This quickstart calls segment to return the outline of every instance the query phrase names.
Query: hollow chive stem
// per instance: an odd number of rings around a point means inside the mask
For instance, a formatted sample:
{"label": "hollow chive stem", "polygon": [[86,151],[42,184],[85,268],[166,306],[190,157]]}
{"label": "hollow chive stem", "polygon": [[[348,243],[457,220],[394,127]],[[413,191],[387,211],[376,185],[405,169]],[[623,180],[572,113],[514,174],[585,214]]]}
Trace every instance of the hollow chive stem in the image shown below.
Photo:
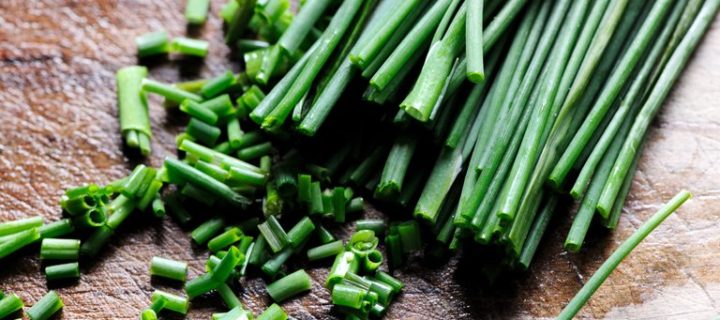
{"label": "hollow chive stem", "polygon": [[233,292],[232,288],[225,283],[221,283],[217,288],[217,291],[225,303],[228,308],[234,308],[238,307],[242,308],[242,304],[237,295]]}
{"label": "hollow chive stem", "polygon": [[29,309],[25,312],[30,320],[44,320],[48,319],[63,308],[64,304],[59,295],[54,291],[50,291],[38,301]]}
{"label": "hollow chive stem", "polygon": [[376,249],[369,252],[367,256],[363,260],[363,270],[368,273],[373,273],[377,271],[383,261],[383,254],[378,250]]}
{"label": "hollow chive stem", "polygon": [[40,233],[38,232],[38,228],[34,228],[22,231],[4,237],[4,241],[0,243],[0,259],[1,259],[23,248],[28,245],[33,243],[40,238]]}
{"label": "hollow chive stem", "polygon": [[360,309],[366,297],[367,291],[357,287],[343,284],[336,284],[332,289],[331,300],[334,305],[348,307],[354,309]]}
{"label": "hollow chive stem", "polygon": [[185,15],[185,18],[189,24],[198,25],[204,24],[207,19],[210,4],[210,0],[188,0],[186,3],[184,15]]}
{"label": "hollow chive stem", "polygon": [[520,255],[518,259],[518,263],[522,268],[526,270],[528,269],[541,240],[556,209],[558,198],[555,196],[551,196],[545,203],[537,217],[536,217]]}
{"label": "hollow chive stem", "polygon": [[138,57],[143,58],[150,56],[166,54],[168,53],[170,48],[169,41],[169,37],[166,31],[157,31],[155,32],[149,32],[135,38],[135,42],[137,49],[137,53]]}
{"label": "hollow chive stem", "polygon": [[[570,319],[574,317],[581,308],[585,305],[592,295],[629,254],[636,247],[671,214],[675,211],[686,201],[693,196],[687,191],[684,190],[679,193],[652,216],[615,250],[611,256],[604,262],[556,318],[561,319]],[[700,14],[702,18],[711,20],[720,4],[719,0],[712,0],[705,4]]]}
{"label": "hollow chive stem", "polygon": [[77,260],[79,256],[80,240],[70,239],[58,239],[46,238],[42,240],[40,254],[40,258],[43,260]]}
{"label": "hollow chive stem", "polygon": [[326,9],[332,1],[330,0],[310,0],[303,6],[291,24],[278,41],[279,46],[289,53],[293,53],[297,51],[312,28],[315,24],[322,16]]}
{"label": "hollow chive stem", "polygon": [[271,298],[276,302],[281,302],[290,298],[303,292],[308,291],[312,288],[312,281],[309,275],[302,269],[294,272],[272,283],[267,286],[267,291]]}
{"label": "hollow chive stem", "polygon": [[205,244],[207,242],[225,227],[225,223],[224,219],[220,218],[213,218],[205,222],[192,231],[191,237],[196,244],[201,245]]}
{"label": "hollow chive stem", "polygon": [[55,222],[43,225],[37,230],[40,232],[41,238],[56,238],[60,237],[65,236],[73,232],[75,229],[70,219],[63,219]]}
{"label": "hollow chive stem", "polygon": [[317,51],[313,53],[306,64],[285,95],[264,120],[261,126],[265,129],[274,129],[283,124],[294,107],[310,88],[312,83],[322,68],[328,60],[334,49],[337,47],[363,3],[362,1],[356,0],[343,1],[337,12],[333,17],[329,25],[323,35],[318,41],[319,45]]}
{"label": "hollow chive stem", "polygon": [[[141,84],[143,80],[147,75],[147,68],[140,66],[129,66],[118,70],[116,76],[118,103],[121,133],[125,139],[127,146],[135,148],[139,148],[143,155],[148,155],[150,152],[148,144],[141,142],[152,137],[147,100],[146,96],[141,90]],[[137,138],[137,142],[133,141]]]}
{"label": "hollow chive stem", "polygon": [[206,123],[195,118],[191,118],[186,129],[185,133],[194,140],[208,146],[214,146],[222,133],[221,129],[212,125]]}
{"label": "hollow chive stem", "polygon": [[79,264],[80,263],[76,262],[69,263],[49,266],[45,268],[45,273],[47,281],[55,281],[55,280],[79,278],[80,276]]}
{"label": "hollow chive stem", "polygon": [[177,53],[189,56],[201,57],[204,58],[208,54],[209,48],[209,41],[188,38],[182,37],[174,38],[171,44],[171,51]]}
{"label": "hollow chive stem", "polygon": [[211,291],[217,288],[221,284],[214,280],[211,273],[207,273],[190,280],[185,283],[184,288],[186,295],[191,299]]}
{"label": "hollow chive stem", "polygon": [[250,202],[247,198],[235,192],[226,185],[214,179],[208,175],[179,160],[170,158],[166,158],[164,163],[169,176],[174,177],[170,180],[177,179],[180,181],[186,181],[194,184],[206,191],[217,196],[228,204],[236,206],[247,206]]}
{"label": "hollow chive stem", "polygon": [[81,244],[81,255],[85,257],[92,257],[96,256],[99,252],[109,240],[112,235],[113,235],[114,231],[113,229],[107,226],[101,226],[103,227],[96,228],[89,238]]}
{"label": "hollow chive stem", "polygon": [[215,237],[208,242],[208,249],[213,252],[217,252],[224,249],[242,239],[244,234],[238,227],[232,227],[227,230],[221,234]]}
{"label": "hollow chive stem", "polygon": [[141,312],[140,317],[141,320],[157,320],[158,318],[157,314],[154,310],[150,309],[146,309]]}
{"label": "hollow chive stem", "polygon": [[258,225],[258,229],[264,237],[272,251],[276,253],[280,251],[286,247],[290,243],[290,239],[278,221],[274,216],[269,216],[266,221]]}
{"label": "hollow chive stem", "polygon": [[245,161],[257,159],[263,156],[270,154],[273,148],[272,144],[269,142],[261,143],[243,148],[237,151],[237,158]]}
{"label": "hollow chive stem", "polygon": [[[611,107],[616,98],[619,94],[623,86],[642,57],[643,53],[647,51],[651,41],[655,36],[665,18],[666,14],[669,10],[673,1],[658,1],[654,5],[637,34],[621,59],[617,64],[615,70],[607,81],[607,85],[603,89],[579,130],[575,135],[564,153],[560,159],[557,166],[564,168],[569,165],[571,166],[578,158],[581,153]],[[551,181],[555,180],[560,181],[563,175],[558,176],[558,177],[551,175]],[[563,172],[568,169],[563,169]]]}
{"label": "hollow chive stem", "polygon": [[221,260],[212,270],[211,275],[214,281],[219,283],[223,283],[227,281],[227,280],[234,271],[235,267],[241,263],[245,258],[243,253],[239,251],[237,247],[232,246],[227,252]]}
{"label": "hollow chive stem", "polygon": [[260,40],[248,39],[239,39],[236,43],[236,47],[242,52],[244,53],[253,51],[267,48],[271,45],[268,42]]}
{"label": "hollow chive stem", "polygon": [[309,249],[307,252],[307,256],[310,261],[313,261],[326,258],[328,257],[335,256],[340,253],[344,251],[344,246],[342,240],[335,240],[337,241],[330,242],[314,248]]}
{"label": "hollow chive stem", "polygon": [[675,82],[712,21],[720,6],[720,1],[714,0],[705,2],[692,25],[665,66],[636,119],[615,163],[598,202],[597,209],[606,216],[612,209],[629,169],[632,165],[634,157],[652,120],[661,107],[671,88]]}
{"label": "hollow chive stem", "polygon": [[413,215],[417,218],[430,223],[434,225],[438,219],[439,210],[443,200],[449,191],[453,183],[461,171],[463,162],[463,158],[460,151],[456,149],[443,148],[435,164],[428,180],[415,207]]}
{"label": "hollow chive stem", "polygon": [[41,216],[36,216],[34,217],[26,218],[0,223],[0,236],[4,236],[13,234],[17,233],[31,229],[41,227],[43,224],[43,220]]}
{"label": "hollow chive stem", "polygon": [[216,77],[211,79],[204,84],[200,90],[201,95],[205,98],[211,98],[215,97],[229,89],[235,82],[235,75],[230,71],[228,71]]}
{"label": "hollow chive stem", "polygon": [[255,0],[237,0],[229,2],[235,4],[227,10],[229,11],[224,17],[228,26],[225,35],[225,40],[226,44],[231,44],[237,41],[244,33],[254,13],[255,6],[257,1]]}
{"label": "hollow chive stem", "polygon": [[199,103],[191,100],[185,99],[180,105],[179,109],[193,118],[201,121],[209,125],[215,125],[218,121],[218,115],[211,110],[204,107]]}
{"label": "hollow chive stem", "polygon": [[258,167],[238,159],[201,145],[192,141],[186,139],[180,144],[179,149],[209,163],[214,163],[220,165],[222,168],[227,170],[233,167],[240,167],[249,169],[258,172],[262,171]]}
{"label": "hollow chive stem", "polygon": [[164,309],[168,310],[182,314],[187,314],[189,307],[189,302],[187,298],[168,293],[160,290],[156,290],[152,293],[151,300],[152,301],[163,298],[167,300],[167,302]]}
{"label": "hollow chive stem", "polygon": [[182,262],[164,258],[156,256],[152,258],[150,266],[150,273],[151,275],[184,282],[187,277],[187,272],[188,266],[186,262]]}
{"label": "hollow chive stem", "polygon": [[466,73],[469,80],[475,83],[481,83],[485,78],[483,52],[483,6],[484,0],[469,0],[468,3],[466,26],[466,54],[467,64]]}
{"label": "hollow chive stem", "polygon": [[168,100],[177,103],[182,103],[183,100],[187,99],[198,102],[202,101],[202,97],[198,95],[181,89],[174,86],[158,82],[157,81],[146,78],[142,80],[142,91],[154,93],[162,96]]}
{"label": "hollow chive stem", "polygon": [[401,192],[404,179],[411,160],[415,151],[417,144],[417,139],[409,135],[405,134],[397,137],[390,151],[382,172],[381,178],[375,193],[378,196],[388,199],[398,195]]}
{"label": "hollow chive stem", "polygon": [[345,251],[336,256],[336,257],[328,275],[325,285],[328,288],[332,288],[336,284],[342,281],[348,272],[357,273],[360,268],[360,261],[353,252]]}
{"label": "hollow chive stem", "polygon": [[367,219],[363,220],[359,220],[355,221],[356,230],[369,230],[373,231],[376,235],[380,236],[385,233],[386,226],[385,222],[381,219]]}
{"label": "hollow chive stem", "polygon": [[13,314],[20,310],[24,307],[24,303],[21,298],[14,294],[11,294],[0,297],[0,318],[5,318],[12,314]]}
{"label": "hollow chive stem", "polygon": [[287,233],[290,243],[293,248],[298,248],[308,240],[310,236],[316,227],[315,225],[309,217],[305,216],[292,227]]}
{"label": "hollow chive stem", "polygon": [[256,319],[259,320],[287,320],[288,316],[284,310],[278,305],[274,303],[271,305],[260,314]]}

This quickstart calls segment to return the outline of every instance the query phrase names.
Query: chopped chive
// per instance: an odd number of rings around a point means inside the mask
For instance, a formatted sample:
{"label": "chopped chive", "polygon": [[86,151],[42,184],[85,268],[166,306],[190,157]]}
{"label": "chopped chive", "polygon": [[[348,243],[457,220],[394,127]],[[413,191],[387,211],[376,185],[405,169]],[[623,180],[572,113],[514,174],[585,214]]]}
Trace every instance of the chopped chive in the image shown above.
{"label": "chopped chive", "polygon": [[298,174],[298,201],[303,202],[310,203],[312,196],[312,179],[310,175],[306,174]]}
{"label": "chopped chive", "polygon": [[[219,316],[218,320],[243,320],[252,319],[252,313],[249,311],[245,310],[240,306],[234,308],[220,317]],[[213,314],[213,319],[215,319],[214,316]]]}
{"label": "chopped chive", "polygon": [[187,225],[193,220],[192,216],[189,212],[184,205],[184,200],[179,192],[174,192],[176,193],[171,194],[164,199],[168,207],[170,215],[176,220],[183,226]]}
{"label": "chopped chive", "polygon": [[317,230],[316,228],[317,234],[319,239],[322,244],[327,244],[331,242],[335,241],[335,238],[331,232],[321,225],[317,225]]}
{"label": "chopped chive", "polygon": [[166,213],[165,206],[163,199],[161,198],[159,194],[157,194],[155,198],[152,202],[152,211],[154,216],[159,218],[165,216]]}
{"label": "chopped chive", "polygon": [[38,230],[40,232],[41,238],[55,238],[64,236],[72,233],[75,229],[70,219],[63,219],[58,221],[41,226]]}
{"label": "chopped chive", "polygon": [[208,175],[192,167],[185,163],[175,159],[170,158],[166,158],[164,163],[169,176],[182,181],[186,181],[192,183],[197,186],[210,193],[217,196],[228,204],[236,206],[245,206],[249,204],[249,199],[235,192],[226,185],[214,179]]}
{"label": "chopped chive", "polygon": [[401,240],[399,235],[391,234],[385,237],[385,241],[387,249],[388,257],[388,264],[391,269],[397,268],[402,264],[404,260],[404,256],[403,251]]}
{"label": "chopped chive", "polygon": [[171,48],[172,52],[180,53],[181,54],[191,56],[204,57],[207,55],[209,48],[209,42],[202,40],[193,39],[182,37],[174,38],[171,44]]}
{"label": "chopped chive", "polygon": [[211,273],[207,273],[197,277],[185,283],[184,288],[186,295],[191,299],[206,293],[215,289],[221,284],[214,280]]}
{"label": "chopped chive", "polygon": [[409,165],[417,145],[417,139],[408,135],[399,135],[396,139],[385,163],[380,182],[376,191],[376,195],[389,199],[398,195],[402,189],[403,182]]}
{"label": "chopped chive", "polygon": [[154,310],[150,309],[146,309],[142,311],[140,317],[141,320],[156,320],[158,319],[157,314]]}
{"label": "chopped chive", "polygon": [[224,92],[234,84],[235,80],[235,75],[230,71],[228,71],[223,74],[211,79],[203,85],[200,91],[201,95],[205,98],[211,98],[215,97]]}
{"label": "chopped chive", "polygon": [[123,196],[118,196],[110,205],[111,215],[106,219],[105,224],[108,227],[114,230],[118,228],[130,214],[134,211],[135,207],[135,203],[129,199]]}
{"label": "chopped chive", "polygon": [[201,106],[207,109],[212,110],[220,119],[225,118],[233,113],[233,107],[232,102],[228,94],[224,94],[202,102]]}
{"label": "chopped chive", "polygon": [[114,230],[107,226],[101,226],[103,227],[96,228],[92,235],[86,240],[81,244],[81,255],[85,257],[95,257],[108,241],[113,234]]}
{"label": "chopped chive", "polygon": [[386,226],[384,221],[381,219],[367,219],[363,220],[359,220],[355,221],[356,230],[369,230],[373,231],[376,235],[381,236],[385,231]]}
{"label": "chopped chive", "polygon": [[284,248],[284,249],[268,259],[262,266],[261,269],[266,275],[272,278],[276,276],[283,266],[291,256],[295,253],[295,248],[288,246]]}
{"label": "chopped chive", "polygon": [[420,232],[418,223],[415,221],[408,221],[398,225],[397,229],[402,245],[403,251],[407,253],[408,252],[412,252],[420,250],[422,246],[422,241],[420,237]]}
{"label": "chopped chive", "polygon": [[236,43],[236,47],[242,52],[248,52],[266,48],[270,46],[268,42],[260,40],[248,39],[239,39]]}
{"label": "chopped chive", "polygon": [[[0,243],[0,259],[1,259],[17,251],[41,238],[37,228],[33,228],[27,230],[21,231],[4,237],[4,241]],[[9,229],[5,229],[6,232]]]}
{"label": "chopped chive", "polygon": [[159,290],[155,290],[151,297],[151,301],[163,298],[167,300],[166,307],[165,305],[164,309],[176,312],[182,314],[187,314],[189,307],[189,302],[187,298],[182,297]]}
{"label": "chopped chive", "polygon": [[369,273],[373,273],[376,272],[382,263],[383,259],[382,253],[377,249],[369,252],[367,256],[363,260],[363,270]]}
{"label": "chopped chive", "polygon": [[137,208],[141,210],[145,210],[149,206],[151,205],[153,201],[159,197],[158,194],[160,190],[163,186],[163,182],[154,178],[148,187],[145,191],[143,195],[137,203]]}
{"label": "chopped chive", "polygon": [[302,269],[294,272],[272,283],[267,286],[267,292],[274,301],[281,302],[303,292],[308,291],[312,288],[312,281],[309,275]]}
{"label": "chopped chive", "polygon": [[43,220],[41,216],[36,216],[34,217],[21,219],[0,223],[0,236],[4,236],[13,234],[17,233],[31,229],[41,227],[43,224]]}
{"label": "chopped chive", "polygon": [[233,244],[237,242],[242,238],[244,234],[238,227],[232,227],[227,230],[221,234],[215,237],[208,242],[208,249],[213,252],[217,252],[224,249]]}
{"label": "chopped chive", "polygon": [[354,309],[360,309],[363,305],[367,291],[357,287],[348,285],[340,284],[336,284],[332,289],[331,301],[335,305],[341,306],[345,306]]}
{"label": "chopped chive", "polygon": [[211,163],[216,163],[226,170],[232,167],[241,167],[260,172],[259,168],[246,162],[201,145],[186,139],[180,144],[179,149],[184,151],[189,154],[191,154],[201,160]]}
{"label": "chopped chive", "polygon": [[269,154],[273,148],[272,144],[269,142],[261,143],[243,148],[237,151],[237,158],[244,161],[256,159]]}
{"label": "chopped chive", "polygon": [[355,273],[359,271],[360,266],[359,261],[354,252],[344,251],[336,256],[336,257],[328,275],[325,286],[328,288],[331,288],[342,280],[348,272]]}
{"label": "chopped chive", "polygon": [[325,213],[322,190],[320,186],[320,182],[313,182],[310,186],[310,204],[309,208],[311,213],[316,214],[320,214]]}
{"label": "chopped chive", "polygon": [[10,294],[4,296],[0,295],[0,318],[5,318],[19,311],[24,307],[24,303],[21,298],[14,294]]}
{"label": "chopped chive", "polygon": [[350,212],[362,212],[364,209],[364,199],[361,197],[357,197],[352,199],[351,200],[347,206],[347,211]]}
{"label": "chopped chive", "polygon": [[[213,218],[205,222],[192,231],[191,236],[195,243],[199,245],[203,245],[207,242],[225,227],[225,221],[221,218]],[[217,251],[216,249],[211,251]]]}
{"label": "chopped chive", "polygon": [[150,79],[144,78],[141,83],[142,91],[154,93],[162,96],[168,100],[177,103],[181,103],[183,100],[188,99],[194,101],[199,102],[203,99],[199,95],[189,92],[173,86],[155,81]]}
{"label": "chopped chive", "polygon": [[253,85],[241,96],[237,100],[242,101],[243,105],[249,109],[249,111],[256,109],[265,97],[265,93],[257,86]]}
{"label": "chopped chive", "polygon": [[345,195],[345,188],[337,187],[333,189],[332,196],[332,204],[334,216],[334,221],[341,223],[345,222],[346,218],[346,207],[348,200]]}
{"label": "chopped chive", "polygon": [[179,109],[183,112],[189,115],[193,118],[201,121],[209,125],[215,125],[218,121],[218,115],[211,110],[204,107],[199,103],[191,100],[185,99],[180,105]]}
{"label": "chopped chive", "polygon": [[48,319],[63,308],[64,306],[63,302],[58,294],[53,290],[51,290],[31,307],[25,312],[30,320],[44,320]]}
{"label": "chopped chive", "polygon": [[342,240],[338,240],[336,241],[330,242],[314,248],[309,249],[307,252],[307,258],[311,261],[322,259],[333,256],[335,256],[344,251],[344,246]]}
{"label": "chopped chive", "polygon": [[166,31],[157,31],[155,32],[149,32],[135,38],[135,42],[137,49],[137,53],[138,57],[142,58],[150,56],[157,55],[167,54],[170,48],[169,41],[169,37]]}
{"label": "chopped chive", "polygon": [[315,224],[306,215],[292,227],[287,233],[287,235],[293,248],[297,248],[301,246],[309,237],[316,228]]}
{"label": "chopped chive", "polygon": [[278,305],[274,303],[271,305],[260,314],[256,319],[259,320],[287,320],[288,316],[284,310]]}
{"label": "chopped chive", "polygon": [[70,239],[62,239],[44,238],[41,243],[40,258],[43,260],[77,260],[79,256],[80,244],[80,240]]}
{"label": "chopped chive", "polygon": [[330,0],[310,0],[303,6],[293,21],[293,22],[278,41],[278,45],[284,49],[287,53],[294,53],[299,48],[310,31],[317,21],[321,18],[323,13],[332,1]]}
{"label": "chopped chive", "polygon": [[228,279],[235,268],[241,261],[245,259],[244,254],[237,249],[237,248],[233,246],[229,249],[227,253],[222,259],[220,263],[214,268],[210,274],[215,281],[219,283],[224,283]]}
{"label": "chopped chive", "polygon": [[152,258],[150,268],[150,273],[151,275],[184,282],[187,277],[187,271],[188,267],[187,263],[159,257],[156,256]]}
{"label": "chopped chive", "polygon": [[258,224],[258,229],[265,239],[273,252],[277,253],[290,243],[290,239],[278,221],[274,216],[269,216],[264,223]]}
{"label": "chopped chive", "polygon": [[254,247],[249,258],[249,264],[256,266],[259,266],[265,263],[268,259],[267,248],[268,245],[267,242],[262,235],[259,235],[254,243]]}
{"label": "chopped chive", "polygon": [[[684,190],[679,193],[652,216],[615,250],[611,256],[604,262],[563,310],[558,316],[558,319],[570,319],[574,317],[581,308],[585,305],[592,295],[610,275],[615,269],[630,253],[637,246],[670,215],[674,212],[686,201],[693,196],[687,191]],[[706,3],[700,15],[704,14],[711,20],[720,5],[720,1],[711,1],[711,3]]]}
{"label": "chopped chive", "polygon": [[[118,103],[121,133],[125,139],[128,146],[134,148],[140,147],[142,139],[148,138],[152,136],[147,100],[145,94],[141,91],[142,83],[148,72],[146,67],[138,66],[129,66],[118,70],[116,76]],[[147,151],[141,149],[143,155],[149,155],[149,146]]]}
{"label": "chopped chive", "polygon": [[239,299],[229,286],[225,283],[221,283],[217,288],[217,291],[225,303],[228,308],[234,308],[238,307],[242,308],[242,304]]}
{"label": "chopped chive", "polygon": [[199,25],[204,23],[207,19],[210,4],[210,0],[187,0],[185,8],[185,18],[189,24]]}
{"label": "chopped chive", "polygon": [[180,191],[181,195],[189,199],[192,199],[209,207],[213,205],[217,201],[217,197],[195,186],[191,183],[186,183]]}
{"label": "chopped chive", "polygon": [[396,294],[400,292],[403,289],[404,285],[401,281],[382,271],[378,271],[372,279],[378,281],[382,282],[392,287],[393,289],[393,293]]}
{"label": "chopped chive", "polygon": [[189,123],[186,129],[186,133],[194,140],[198,141],[205,145],[210,146],[214,146],[221,134],[222,133],[220,129],[214,126],[201,121],[195,118],[191,118]]}
{"label": "chopped chive", "polygon": [[257,1],[255,0],[235,0],[236,5],[227,11],[231,10],[232,14],[227,14],[228,19],[224,18],[227,22],[227,27],[225,37],[226,44],[231,44],[238,40],[239,37],[243,35],[254,12],[255,5]]}
{"label": "chopped chive", "polygon": [[79,264],[78,262],[69,263],[49,266],[45,268],[45,273],[47,281],[52,281],[64,279],[78,278],[80,277]]}

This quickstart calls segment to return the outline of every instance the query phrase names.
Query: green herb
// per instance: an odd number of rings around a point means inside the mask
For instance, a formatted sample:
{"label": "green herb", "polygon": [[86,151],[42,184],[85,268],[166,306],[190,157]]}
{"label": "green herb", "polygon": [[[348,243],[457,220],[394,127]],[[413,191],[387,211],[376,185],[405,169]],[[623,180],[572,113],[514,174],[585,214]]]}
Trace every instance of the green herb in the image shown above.
{"label": "green herb", "polygon": [[189,24],[200,25],[206,22],[210,4],[210,0],[187,0],[185,8],[185,18]]}
{"label": "green herb", "polygon": [[79,266],[78,262],[73,262],[64,264],[48,266],[45,269],[45,273],[47,281],[52,281],[64,279],[79,278],[80,274]]}
{"label": "green herb", "polygon": [[187,263],[168,259],[159,257],[153,257],[151,261],[150,270],[150,274],[153,276],[157,276],[179,281],[185,282],[187,275],[187,271],[188,267]]}
{"label": "green herb", "polygon": [[309,291],[312,287],[312,281],[309,275],[305,271],[301,269],[273,282],[267,286],[267,292],[274,301],[281,302],[305,291]]}
{"label": "green herb", "polygon": [[63,302],[58,294],[54,291],[49,291],[46,295],[34,304],[31,308],[27,310],[26,314],[30,320],[44,320],[48,319],[63,308],[64,306]]}
{"label": "green herb", "polygon": [[157,31],[155,32],[150,32],[142,35],[135,38],[135,42],[137,49],[137,53],[138,57],[142,58],[150,56],[166,54],[170,51],[169,37],[166,31]]}

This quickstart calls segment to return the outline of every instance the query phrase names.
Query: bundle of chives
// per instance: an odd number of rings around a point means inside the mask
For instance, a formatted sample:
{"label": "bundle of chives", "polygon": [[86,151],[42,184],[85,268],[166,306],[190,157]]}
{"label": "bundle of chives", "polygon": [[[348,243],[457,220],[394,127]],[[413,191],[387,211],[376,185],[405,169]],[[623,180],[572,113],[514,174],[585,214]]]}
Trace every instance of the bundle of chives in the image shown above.
{"label": "bundle of chives", "polygon": [[184,282],[187,277],[187,271],[188,267],[187,263],[168,259],[159,257],[153,257],[151,261],[150,270],[151,275]]}
{"label": "bundle of chives", "polygon": [[27,310],[26,314],[30,320],[45,320],[51,317],[61,309],[62,309],[64,305],[63,302],[59,296],[55,291],[49,291],[46,295],[34,304],[31,308]]}
{"label": "bundle of chives", "polygon": [[142,90],[142,82],[147,75],[147,68],[140,66],[130,66],[118,70],[116,77],[119,115],[121,132],[128,147],[139,149],[143,155],[147,156],[151,153],[150,140],[152,136],[147,100],[146,96]]}
{"label": "bundle of chives", "polygon": [[309,291],[312,287],[312,281],[309,275],[305,271],[301,269],[275,281],[267,286],[267,292],[274,301],[281,302],[305,291]]}

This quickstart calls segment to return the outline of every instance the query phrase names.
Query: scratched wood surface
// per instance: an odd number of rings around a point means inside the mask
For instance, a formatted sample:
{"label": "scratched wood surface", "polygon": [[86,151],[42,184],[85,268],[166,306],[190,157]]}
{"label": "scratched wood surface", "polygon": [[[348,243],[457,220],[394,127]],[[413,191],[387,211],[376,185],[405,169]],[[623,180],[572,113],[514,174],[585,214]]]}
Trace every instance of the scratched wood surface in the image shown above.
{"label": "scratched wood surface", "polygon": [[[557,314],[599,264],[643,221],[681,188],[689,188],[696,197],[648,238],[607,281],[580,314],[581,319],[710,319],[720,314],[720,170],[720,108],[720,22],[715,22],[653,126],[618,230],[612,233],[593,228],[586,248],[579,254],[564,253],[561,243],[568,229],[568,214],[564,210],[555,219],[529,272],[517,274],[492,287],[479,283],[475,267],[482,256],[467,254],[437,266],[417,257],[409,260],[409,267],[396,273],[408,286],[389,310],[387,319],[524,319],[547,318]],[[91,182],[105,183],[125,175],[138,159],[128,158],[121,148],[115,99],[114,74],[119,67],[135,64],[133,37],[148,31],[164,29],[173,35],[186,35],[181,0],[1,0],[0,5],[0,222],[40,214],[50,222],[61,216],[57,201],[64,188]],[[134,216],[96,262],[83,264],[83,276],[77,283],[55,286],[65,301],[62,319],[133,319],[148,303],[153,288],[178,290],[163,283],[152,283],[147,270],[151,256],[160,255],[190,262],[192,277],[201,271],[206,254],[189,243],[187,233],[168,219],[155,224]],[[229,59],[229,50],[222,44],[221,23],[216,17],[221,3],[213,0],[211,20],[201,29],[189,31],[211,42],[211,55],[201,63],[188,63],[173,59],[151,69],[151,77],[167,82],[210,76],[239,66]],[[31,305],[48,290],[35,247],[0,261],[0,290],[16,293]],[[320,264],[306,266],[315,280],[312,292],[282,305],[296,319],[334,319],[327,291],[321,285],[327,266]],[[152,127],[154,131],[153,154],[145,163],[160,165],[164,155],[174,154],[174,136],[186,121],[175,115],[167,115],[154,97],[151,102]],[[239,295],[244,303],[257,313],[269,304],[262,279],[244,280]],[[196,302],[187,319],[201,319],[224,309],[218,298],[208,297]],[[378,211],[371,210],[366,215],[383,216]]]}

